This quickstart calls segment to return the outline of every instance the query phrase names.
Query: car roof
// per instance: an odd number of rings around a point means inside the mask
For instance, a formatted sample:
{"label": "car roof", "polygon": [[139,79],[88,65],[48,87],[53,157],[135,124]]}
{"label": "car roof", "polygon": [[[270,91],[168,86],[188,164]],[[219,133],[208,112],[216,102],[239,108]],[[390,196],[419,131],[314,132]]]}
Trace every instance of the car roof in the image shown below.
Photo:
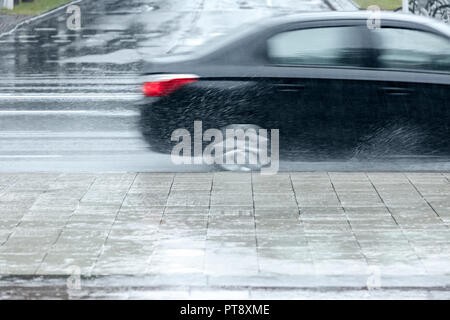
{"label": "car roof", "polygon": [[[238,41],[248,41],[247,37],[255,36],[259,32],[265,32],[269,29],[286,24],[294,23],[345,20],[366,20],[373,17],[373,12],[360,10],[362,11],[342,12],[333,11],[329,12],[305,12],[287,15],[283,14],[254,21],[248,24],[248,28],[239,27],[239,32],[230,32],[218,41],[214,38],[202,45],[199,50],[155,58],[151,58],[153,62],[172,63],[182,61],[186,58],[186,54],[193,58],[201,58],[212,54],[214,55],[230,45],[234,44]],[[378,17],[382,20],[396,21],[400,23],[416,23],[420,25],[429,27],[450,38],[450,26],[444,23],[433,19],[411,14],[397,13],[381,11]]]}
{"label": "car roof", "polygon": [[278,16],[260,21],[258,24],[266,26],[274,26],[287,23],[319,21],[342,20],[364,20],[378,18],[382,21],[382,19],[407,23],[415,23],[430,27],[450,36],[450,26],[447,24],[438,20],[412,14],[381,11],[376,13],[377,17],[373,11],[359,10],[361,11],[341,12],[343,11],[338,12],[334,11],[330,12],[313,12],[293,14],[293,15]]}

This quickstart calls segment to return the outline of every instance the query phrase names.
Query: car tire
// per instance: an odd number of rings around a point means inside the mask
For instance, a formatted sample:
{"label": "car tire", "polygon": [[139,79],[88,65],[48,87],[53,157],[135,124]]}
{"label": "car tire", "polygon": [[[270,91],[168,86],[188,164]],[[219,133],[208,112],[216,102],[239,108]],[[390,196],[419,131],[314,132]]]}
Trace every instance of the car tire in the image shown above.
{"label": "car tire", "polygon": [[[221,145],[223,148],[224,159],[227,159],[227,156],[234,158],[234,163],[226,163],[226,161],[222,164],[216,165],[221,169],[227,171],[249,172],[254,171],[259,171],[264,165],[261,161],[260,157],[261,151],[260,139],[265,139],[267,148],[267,150],[270,150],[270,139],[261,137],[259,133],[260,126],[253,124],[233,124],[222,128],[221,130],[225,141],[226,133],[227,130],[235,130],[240,129],[245,131],[252,129],[256,131],[257,147],[253,148],[248,140],[244,136],[245,141],[240,141],[237,137],[233,150],[227,150],[225,143]],[[244,157],[246,163],[238,163],[237,159],[239,156]],[[256,158],[256,163],[250,163],[251,156],[252,157]]]}

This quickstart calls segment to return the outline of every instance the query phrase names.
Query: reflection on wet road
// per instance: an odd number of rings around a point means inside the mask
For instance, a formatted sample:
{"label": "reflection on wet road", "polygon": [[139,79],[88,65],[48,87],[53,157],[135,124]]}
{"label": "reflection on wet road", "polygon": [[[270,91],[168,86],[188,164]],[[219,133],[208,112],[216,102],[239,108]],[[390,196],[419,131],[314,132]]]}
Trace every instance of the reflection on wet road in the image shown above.
{"label": "reflection on wet road", "polygon": [[21,27],[14,33],[0,38],[0,53],[2,57],[0,87],[0,171],[88,171],[92,170],[113,171],[190,171],[211,170],[205,166],[183,167],[171,165],[169,156],[151,152],[141,137],[137,127],[139,113],[133,105],[134,100],[139,97],[140,87],[137,77],[144,59],[185,50],[240,24],[281,12],[292,12],[292,7],[301,10],[329,10],[321,0],[304,1],[300,4],[292,0],[279,1],[273,8],[268,8],[265,0],[236,1],[232,0],[211,1],[197,0],[193,1],[106,0],[102,1],[83,1],[79,4],[81,8],[82,31],[69,31],[66,25],[67,15],[63,12]]}

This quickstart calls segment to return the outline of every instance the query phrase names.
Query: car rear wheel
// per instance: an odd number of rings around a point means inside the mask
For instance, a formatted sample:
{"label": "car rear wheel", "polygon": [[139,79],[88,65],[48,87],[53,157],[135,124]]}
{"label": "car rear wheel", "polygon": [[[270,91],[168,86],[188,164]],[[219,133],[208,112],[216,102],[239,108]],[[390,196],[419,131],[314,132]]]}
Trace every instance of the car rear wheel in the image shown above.
{"label": "car rear wheel", "polygon": [[[221,129],[224,139],[223,141],[218,143],[218,147],[223,149],[224,159],[224,163],[218,165],[222,170],[233,171],[247,172],[260,170],[267,163],[263,163],[261,156],[263,154],[268,154],[268,150],[270,150],[270,141],[268,137],[260,134],[260,126],[252,124],[232,124]],[[244,135],[235,134],[234,142],[227,140],[227,133],[233,132],[235,133],[239,131],[244,132]]]}

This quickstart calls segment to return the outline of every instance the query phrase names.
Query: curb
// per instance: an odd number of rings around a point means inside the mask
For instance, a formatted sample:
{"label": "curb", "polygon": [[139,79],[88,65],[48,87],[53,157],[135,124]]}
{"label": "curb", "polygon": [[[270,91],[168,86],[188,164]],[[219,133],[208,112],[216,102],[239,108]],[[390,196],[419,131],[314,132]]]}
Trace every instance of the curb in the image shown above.
{"label": "curb", "polygon": [[30,24],[30,23],[46,17],[70,6],[71,5],[79,3],[85,0],[75,0],[66,4],[53,9],[40,15],[31,18],[26,20],[19,23],[12,29],[6,32],[0,34],[0,38],[5,37],[3,36],[9,35],[13,33],[20,27],[26,24]]}

